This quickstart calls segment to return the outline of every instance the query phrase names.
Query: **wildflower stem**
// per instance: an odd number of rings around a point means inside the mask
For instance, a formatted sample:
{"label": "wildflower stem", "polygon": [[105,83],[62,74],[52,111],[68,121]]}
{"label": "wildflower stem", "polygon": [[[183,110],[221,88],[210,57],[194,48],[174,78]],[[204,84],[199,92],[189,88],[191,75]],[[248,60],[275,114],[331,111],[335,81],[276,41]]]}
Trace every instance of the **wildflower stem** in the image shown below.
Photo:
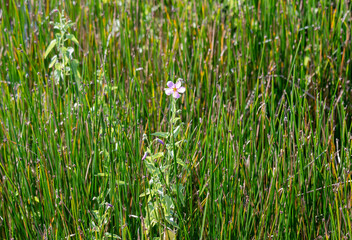
{"label": "wildflower stem", "polygon": [[174,175],[176,183],[176,190],[177,202],[179,202],[179,190],[178,186],[177,169],[177,160],[175,143],[174,128],[176,113],[176,99],[174,98],[172,98],[171,107],[172,112],[171,123],[171,134],[170,132],[172,148],[172,153],[174,168]]}

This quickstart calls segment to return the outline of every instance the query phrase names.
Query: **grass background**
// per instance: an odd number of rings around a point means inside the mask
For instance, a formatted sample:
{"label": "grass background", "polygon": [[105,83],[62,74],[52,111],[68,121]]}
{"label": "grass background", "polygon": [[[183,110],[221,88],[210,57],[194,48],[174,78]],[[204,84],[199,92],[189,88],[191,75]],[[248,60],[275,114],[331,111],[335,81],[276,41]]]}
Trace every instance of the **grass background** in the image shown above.
{"label": "grass background", "polygon": [[[0,239],[102,239],[107,231],[124,239],[147,239],[143,225],[145,198],[138,197],[148,185],[148,176],[141,159],[145,149],[141,135],[168,129],[168,109],[170,100],[163,91],[167,81],[183,78],[187,91],[178,102],[185,124],[182,134],[187,142],[179,153],[189,169],[189,175],[186,179],[186,203],[176,218],[183,219],[176,237],[184,239],[348,239],[352,237],[351,218],[351,78],[351,1],[306,0],[190,1],[177,0],[143,1],[138,0],[36,1],[0,0],[0,198]],[[49,22],[59,20],[53,9],[64,10],[66,16],[76,24],[70,31],[81,44],[67,43],[75,48],[74,56],[80,61],[81,80],[71,76],[56,86],[48,66],[51,60],[42,58],[46,48],[54,37],[55,30]],[[114,205],[108,211],[102,201]],[[158,235],[155,228],[151,233],[150,239]],[[106,213],[105,221],[98,220]]]}

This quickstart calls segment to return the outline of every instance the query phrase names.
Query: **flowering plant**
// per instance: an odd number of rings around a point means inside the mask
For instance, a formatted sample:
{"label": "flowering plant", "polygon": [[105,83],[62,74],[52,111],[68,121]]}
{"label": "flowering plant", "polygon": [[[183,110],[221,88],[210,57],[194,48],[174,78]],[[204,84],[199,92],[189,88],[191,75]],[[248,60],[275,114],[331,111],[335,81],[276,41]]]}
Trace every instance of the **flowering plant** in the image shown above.
{"label": "flowering plant", "polygon": [[[176,102],[181,96],[180,94],[185,92],[186,88],[182,86],[180,78],[175,85],[171,80],[167,84],[167,88],[165,88],[165,93],[172,96],[170,107],[171,111],[170,124],[170,128],[168,132],[157,132],[150,135],[157,137],[151,142],[149,142],[147,135],[143,134],[143,139],[147,142],[148,146],[142,158],[145,164],[149,177],[150,175],[149,186],[145,192],[140,195],[140,197],[147,197],[146,216],[144,219],[144,224],[146,228],[146,233],[149,234],[156,225],[159,229],[159,236],[163,239],[175,239],[178,226],[180,218],[177,218],[177,214],[180,215],[180,203],[184,206],[184,187],[178,180],[178,166],[181,166],[181,174],[187,173],[187,168],[184,162],[179,158],[177,149],[180,148],[184,140],[175,141],[180,131],[183,124],[177,116]],[[163,146],[158,152],[153,153],[152,148],[154,143]]]}

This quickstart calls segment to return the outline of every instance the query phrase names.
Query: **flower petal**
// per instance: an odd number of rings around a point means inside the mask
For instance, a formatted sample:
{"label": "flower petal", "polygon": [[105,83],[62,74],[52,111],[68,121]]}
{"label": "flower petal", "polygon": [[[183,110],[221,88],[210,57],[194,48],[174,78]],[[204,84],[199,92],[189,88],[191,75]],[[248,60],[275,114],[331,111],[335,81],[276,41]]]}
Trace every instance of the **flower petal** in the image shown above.
{"label": "flower petal", "polygon": [[185,87],[181,87],[176,90],[180,93],[184,93],[186,89]]}
{"label": "flower petal", "polygon": [[171,81],[169,81],[168,80],[167,85],[169,88],[173,88],[175,84]]}
{"label": "flower petal", "polygon": [[173,89],[174,88],[165,88],[165,91],[166,95],[170,95],[174,92]]}
{"label": "flower petal", "polygon": [[180,88],[182,83],[180,82],[182,81],[177,81],[177,83],[175,85],[176,88]]}
{"label": "flower petal", "polygon": [[173,93],[173,97],[177,99],[180,98],[180,94],[176,91]]}

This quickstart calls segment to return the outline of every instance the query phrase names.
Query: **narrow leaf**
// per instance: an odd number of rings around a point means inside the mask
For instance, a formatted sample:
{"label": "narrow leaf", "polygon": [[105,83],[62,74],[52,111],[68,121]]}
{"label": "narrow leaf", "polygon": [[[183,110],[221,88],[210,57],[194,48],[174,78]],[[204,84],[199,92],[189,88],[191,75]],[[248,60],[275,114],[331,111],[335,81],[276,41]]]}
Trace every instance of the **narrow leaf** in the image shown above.
{"label": "narrow leaf", "polygon": [[151,135],[159,137],[166,138],[170,135],[169,134],[168,132],[155,132],[157,133],[152,133]]}
{"label": "narrow leaf", "polygon": [[77,39],[76,39],[74,35],[70,34],[67,34],[67,38],[71,40],[78,45],[79,45],[79,43]]}
{"label": "narrow leaf", "polygon": [[49,65],[49,68],[53,68],[51,67],[56,63],[57,59],[57,55],[56,55],[54,56],[53,56]]}
{"label": "narrow leaf", "polygon": [[44,58],[48,57],[47,56],[55,46],[57,42],[57,41],[55,38],[54,41],[53,39],[47,48],[44,55]]}

